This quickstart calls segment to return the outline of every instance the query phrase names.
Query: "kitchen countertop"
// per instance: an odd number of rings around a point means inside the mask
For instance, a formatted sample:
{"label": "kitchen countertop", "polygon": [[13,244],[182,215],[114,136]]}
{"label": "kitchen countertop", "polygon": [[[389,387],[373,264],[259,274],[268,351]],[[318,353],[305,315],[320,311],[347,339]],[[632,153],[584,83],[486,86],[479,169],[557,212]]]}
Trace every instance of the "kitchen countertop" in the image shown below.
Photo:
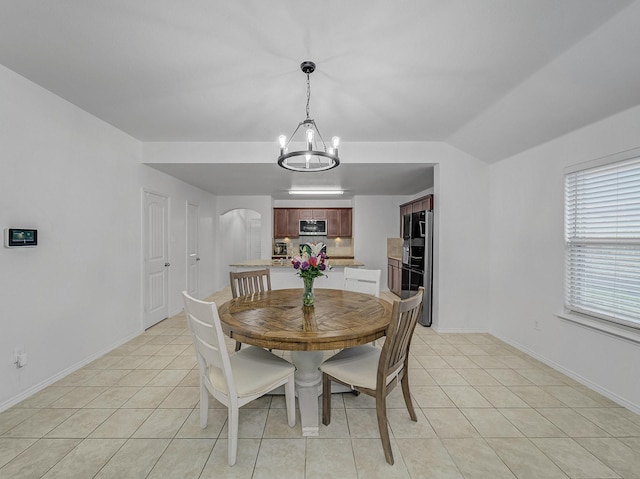
{"label": "kitchen countertop", "polygon": [[[273,260],[267,259],[255,259],[228,265],[231,267],[261,267],[284,268],[292,268],[290,260],[282,260],[277,259]],[[364,266],[364,263],[350,259],[333,259],[329,258],[328,263],[331,267],[360,267]]]}
{"label": "kitchen countertop", "polygon": [[402,260],[402,258],[400,257],[392,256],[388,256],[389,259],[393,259],[401,262]]}

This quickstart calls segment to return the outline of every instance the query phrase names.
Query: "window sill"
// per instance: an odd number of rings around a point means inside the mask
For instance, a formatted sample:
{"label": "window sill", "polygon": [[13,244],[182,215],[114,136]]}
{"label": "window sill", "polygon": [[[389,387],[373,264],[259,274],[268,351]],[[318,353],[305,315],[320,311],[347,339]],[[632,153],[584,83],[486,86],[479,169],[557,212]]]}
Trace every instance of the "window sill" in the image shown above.
{"label": "window sill", "polygon": [[612,322],[591,317],[568,311],[563,311],[555,314],[560,318],[567,321],[595,330],[640,344],[640,330]]}

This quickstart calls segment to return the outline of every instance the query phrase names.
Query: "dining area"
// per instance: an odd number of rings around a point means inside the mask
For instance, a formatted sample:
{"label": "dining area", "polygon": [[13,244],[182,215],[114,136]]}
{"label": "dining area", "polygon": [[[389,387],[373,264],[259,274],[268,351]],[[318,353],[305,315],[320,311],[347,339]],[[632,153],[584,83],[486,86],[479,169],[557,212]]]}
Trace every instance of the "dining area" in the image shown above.
{"label": "dining area", "polygon": [[[423,289],[412,298],[391,302],[380,298],[380,270],[345,269],[342,289],[290,289],[272,290],[269,269],[230,273],[231,299],[218,306],[215,301],[200,301],[183,292],[186,314],[200,368],[200,425],[206,429],[209,394],[228,407],[229,425],[228,465],[236,464],[239,407],[265,394],[284,393],[288,426],[294,427],[296,419],[295,402],[297,398],[302,437],[319,437],[319,407],[318,398],[322,396],[322,422],[327,427],[331,420],[331,393],[366,394],[374,398],[380,435],[386,461],[390,464],[394,463],[388,431],[385,402],[388,394],[400,383],[410,419],[417,421],[410,396],[407,372],[410,343],[422,305]],[[306,265],[300,272],[301,277],[317,274],[321,265],[314,262],[315,272]],[[225,345],[225,337],[235,341],[235,347],[231,353]],[[277,355],[274,351],[287,351],[289,361]],[[379,346],[375,341],[385,337]]]}
{"label": "dining area", "polygon": [[[243,277],[243,289],[226,287],[202,301],[212,314],[218,313],[221,338],[229,359],[244,351],[259,350],[259,359],[276,357],[277,379],[267,381],[271,392],[251,391],[238,400],[237,432],[223,398],[202,390],[202,372],[187,315],[182,311],[0,414],[0,477],[130,478],[238,478],[397,477],[422,478],[633,477],[638,468],[637,441],[640,436],[639,416],[495,337],[485,333],[444,333],[418,324],[412,332],[403,378],[391,371],[395,387],[384,398],[384,405],[370,393],[373,384],[355,384],[357,378],[371,378],[371,370],[386,372],[378,367],[381,357],[370,354],[388,344],[383,316],[394,317],[393,296],[387,293],[315,289],[314,314],[305,314],[302,304],[303,288],[269,291],[266,279],[262,285]],[[296,356],[309,353],[318,370],[312,377],[299,378]],[[259,324],[260,310],[271,311],[280,325],[271,330]],[[310,407],[300,397],[301,386],[313,390],[316,402]],[[313,434],[309,434],[302,416],[316,413]],[[252,368],[251,384],[262,382],[268,375]],[[354,321],[364,323],[361,334],[344,326]],[[236,442],[234,466],[229,465],[230,444]],[[332,302],[339,315],[321,313]],[[297,328],[295,340],[281,331]],[[379,424],[382,410],[386,413],[386,429]],[[403,379],[407,385],[413,413],[408,405]],[[393,457],[393,466],[387,459],[386,442]],[[250,284],[259,292],[246,295]],[[252,393],[260,396],[241,404]],[[364,350],[350,358],[350,350]],[[317,334],[318,344],[308,338]]]}

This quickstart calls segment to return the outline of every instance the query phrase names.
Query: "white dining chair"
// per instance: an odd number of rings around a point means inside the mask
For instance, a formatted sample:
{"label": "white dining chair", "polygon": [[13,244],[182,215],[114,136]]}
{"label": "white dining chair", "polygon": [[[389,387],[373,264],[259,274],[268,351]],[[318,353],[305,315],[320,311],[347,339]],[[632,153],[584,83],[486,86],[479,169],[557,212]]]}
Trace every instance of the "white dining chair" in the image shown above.
{"label": "white dining chair", "polygon": [[416,295],[401,301],[394,301],[390,323],[386,331],[386,340],[381,348],[369,344],[345,349],[323,362],[320,367],[323,374],[322,423],[329,426],[331,418],[331,382],[337,382],[357,391],[374,397],[376,402],[376,411],[379,431],[386,460],[390,465],[394,463],[391,447],[386,414],[386,397],[400,382],[404,399],[411,420],[415,422],[417,418],[410,396],[408,373],[409,350],[412,336],[421,312],[424,288],[420,287]]}
{"label": "white dining chair", "polygon": [[288,423],[292,428],[295,424],[295,394],[294,377],[295,367],[287,361],[262,348],[250,346],[230,355],[227,349],[216,304],[195,299],[183,291],[185,310],[194,345],[200,372],[200,425],[203,429],[207,426],[209,393],[228,408],[228,463],[231,467],[236,463],[238,436],[239,408],[279,387],[284,385]]}
{"label": "white dining chair", "polygon": [[[369,294],[379,297],[380,293],[380,286],[381,270],[376,270],[344,267],[343,286],[344,290]],[[375,346],[377,341],[373,341],[371,344]]]}
{"label": "white dining chair", "polygon": [[376,270],[344,267],[343,288],[345,290],[369,294],[379,297],[380,295],[380,286],[381,270]]}

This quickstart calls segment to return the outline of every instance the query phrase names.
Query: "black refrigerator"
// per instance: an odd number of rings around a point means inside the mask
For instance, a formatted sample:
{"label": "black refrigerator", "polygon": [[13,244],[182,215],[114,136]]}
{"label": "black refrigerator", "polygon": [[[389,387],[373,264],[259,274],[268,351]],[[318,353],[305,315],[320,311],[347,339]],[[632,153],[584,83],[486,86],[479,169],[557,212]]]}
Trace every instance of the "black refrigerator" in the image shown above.
{"label": "black refrigerator", "polygon": [[433,211],[421,211],[403,215],[402,221],[403,244],[402,265],[402,283],[401,298],[405,299],[415,294],[420,286],[424,287],[423,311],[418,323],[424,326],[431,326],[432,321],[433,273]]}

